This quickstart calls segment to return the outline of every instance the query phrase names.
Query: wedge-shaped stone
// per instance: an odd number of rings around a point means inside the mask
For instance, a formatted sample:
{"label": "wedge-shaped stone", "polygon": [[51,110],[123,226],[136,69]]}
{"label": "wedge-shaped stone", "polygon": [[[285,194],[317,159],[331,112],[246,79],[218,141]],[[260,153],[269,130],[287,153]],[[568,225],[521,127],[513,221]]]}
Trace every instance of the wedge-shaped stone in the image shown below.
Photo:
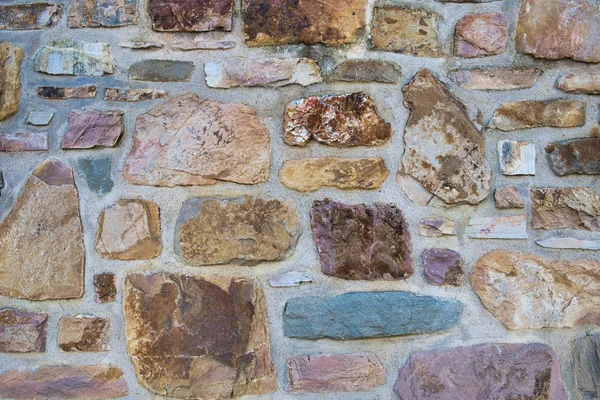
{"label": "wedge-shaped stone", "polygon": [[128,275],[124,285],[124,310],[127,347],[139,382],[151,391],[162,396],[185,398],[222,399],[254,394],[259,395],[277,390],[277,381],[274,368],[271,362],[269,329],[265,298],[258,281],[250,278],[210,277],[158,273],[149,275],[139,274]]}
{"label": "wedge-shaped stone", "polygon": [[116,66],[114,58],[111,55],[109,45],[105,43],[97,43],[80,41],[75,39],[62,39],[53,42],[39,50],[35,57],[35,63],[34,67],[35,71],[52,75],[96,76],[101,76],[113,73]]}
{"label": "wedge-shaped stone", "polygon": [[398,83],[402,77],[400,65],[393,62],[378,60],[348,60],[336,66],[334,70],[326,77],[328,81],[363,82]]}
{"label": "wedge-shaped stone", "polygon": [[539,127],[567,128],[583,126],[586,120],[586,102],[577,100],[550,100],[546,101],[520,101],[505,103],[495,110],[493,116],[488,125],[488,129],[496,129],[504,131],[509,131]]}
{"label": "wedge-shaped stone", "polygon": [[157,82],[186,82],[190,80],[195,67],[193,62],[189,61],[165,60],[154,59],[150,60],[145,60],[134,63],[130,68],[128,75],[130,80],[135,80]]}
{"label": "wedge-shaped stone", "polygon": [[47,160],[38,166],[27,179],[11,213],[0,224],[0,295],[32,300],[62,299],[77,298],[83,296],[84,280],[85,252],[79,206],[78,193],[74,183],[73,172],[68,166],[56,160]]}
{"label": "wedge-shaped stone", "polygon": [[166,90],[156,89],[128,89],[110,88],[106,88],[104,97],[105,101],[116,102],[135,102],[158,99],[164,98],[168,96],[168,92]]}
{"label": "wedge-shaped stone", "polygon": [[536,240],[536,243],[541,246],[546,248],[561,249],[570,249],[593,250],[600,250],[600,240],[584,240],[571,237],[556,237],[552,238],[548,238],[544,239]]}
{"label": "wedge-shaped stone", "polygon": [[566,188],[551,188],[531,189],[532,211],[532,225],[533,229],[562,229],[567,228],[588,230],[591,231],[600,231],[600,197],[596,191],[591,187],[570,187]]}
{"label": "wedge-shaped stone", "polygon": [[576,386],[582,399],[590,399],[600,397],[600,376],[596,373],[600,368],[600,335],[587,335],[574,341],[572,352],[572,359],[573,372]]}
{"label": "wedge-shaped stone", "polygon": [[61,351],[76,352],[97,352],[110,350],[109,341],[111,326],[110,320],[93,316],[79,314],[60,318],[59,327],[58,343]]}
{"label": "wedge-shaped stone", "polygon": [[22,59],[24,54],[22,49],[7,42],[0,42],[0,89],[0,121],[4,120],[9,117],[17,113],[19,109],[21,85],[21,75],[20,77]]}
{"label": "wedge-shaped stone", "polygon": [[52,28],[59,22],[62,12],[62,5],[43,3],[31,3],[29,4],[17,4],[0,6],[0,30],[30,30]]}
{"label": "wedge-shaped stone", "polygon": [[152,22],[152,26],[155,31],[172,32],[197,32],[210,31],[219,29],[223,30],[230,31],[232,26],[232,22],[233,0],[149,0],[147,4],[149,15]]}
{"label": "wedge-shaped stone", "polygon": [[498,141],[499,170],[502,174],[511,176],[516,175],[535,175],[535,166],[536,156],[535,145],[532,143],[507,140]]}
{"label": "wedge-shaped stone", "polygon": [[540,69],[525,67],[493,67],[487,68],[455,70],[450,73],[450,77],[455,84],[465,89],[478,90],[501,91],[506,90],[523,89],[533,87],[541,73]]}
{"label": "wedge-shaped stone", "polygon": [[528,237],[526,226],[527,222],[527,216],[524,214],[521,215],[488,217],[471,217],[465,229],[465,236],[478,239],[527,239]]}
{"label": "wedge-shaped stone", "polygon": [[579,74],[570,74],[559,78],[557,84],[557,88],[565,92],[595,95],[600,94],[600,74],[589,75]]}
{"label": "wedge-shaped stone", "polygon": [[578,325],[600,325],[600,300],[597,295],[600,285],[600,261],[562,261],[550,260],[531,254],[508,251],[493,251],[483,256],[472,266],[471,283],[485,307],[510,330],[572,327]]}
{"label": "wedge-shaped stone", "polygon": [[455,28],[454,43],[454,54],[458,56],[469,58],[498,55],[505,52],[508,40],[508,24],[506,16],[501,13],[471,13],[461,18],[457,23]]}
{"label": "wedge-shaped stone", "polygon": [[546,155],[550,167],[555,174],[559,176],[563,176],[575,174],[585,174],[596,175],[600,174],[600,137],[588,137],[568,140],[557,142],[552,142],[545,147]]}
{"label": "wedge-shaped stone", "polygon": [[37,313],[11,308],[0,309],[0,352],[18,353],[37,352],[45,352],[46,348],[46,330],[48,315],[44,313]]}
{"label": "wedge-shaped stone", "polygon": [[73,99],[88,99],[95,98],[97,91],[97,87],[92,85],[85,85],[87,86],[71,87],[61,87],[45,86],[37,88],[37,93],[39,97],[46,99],[60,100]]}
{"label": "wedge-shaped stone", "polygon": [[97,147],[114,147],[117,143],[124,131],[123,112],[118,110],[112,111],[87,110],[85,111],[71,111],[69,118],[69,126],[62,143],[62,149],[87,149]]}
{"label": "wedge-shaped stone", "polygon": [[10,134],[0,133],[0,152],[36,151],[48,151],[48,132],[19,132]]}
{"label": "wedge-shaped stone", "polygon": [[255,184],[267,181],[270,167],[271,147],[267,128],[254,109],[246,105],[221,103],[201,99],[196,94],[188,94],[174,98],[142,115],[137,118],[133,147],[126,160],[124,170],[125,179],[129,182],[140,185],[168,186],[187,185],[209,185],[224,181],[246,184]]}
{"label": "wedge-shaped stone", "polygon": [[27,120],[27,124],[35,126],[45,126],[49,125],[55,115],[55,111],[42,111],[34,110],[29,113]]}
{"label": "wedge-shaped stone", "polygon": [[68,28],[117,27],[136,24],[138,19],[137,0],[73,0],[68,12]]}

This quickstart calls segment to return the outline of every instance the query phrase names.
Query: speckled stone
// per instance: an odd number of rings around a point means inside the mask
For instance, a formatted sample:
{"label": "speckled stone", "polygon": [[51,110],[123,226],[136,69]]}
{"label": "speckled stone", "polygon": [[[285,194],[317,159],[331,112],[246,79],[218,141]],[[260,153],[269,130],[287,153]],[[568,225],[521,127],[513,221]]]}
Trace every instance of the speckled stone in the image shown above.
{"label": "speckled stone", "polygon": [[114,27],[118,27],[137,24],[138,19],[137,0],[73,0],[68,11],[68,18],[67,23],[69,28]]}
{"label": "speckled stone", "polygon": [[19,47],[11,44],[8,42],[4,41],[0,43],[0,89],[0,122],[17,113],[19,109],[21,86],[21,65],[24,55],[23,50]]}
{"label": "speckled stone", "polygon": [[232,22],[233,0],[148,0],[147,6],[152,26],[155,31],[168,32],[199,32],[217,30],[223,30],[230,31],[232,27]]}
{"label": "speckled stone", "polygon": [[583,126],[586,120],[586,102],[579,100],[568,100],[556,99],[554,100],[540,101],[532,100],[511,102],[505,103],[495,110],[493,116],[488,125],[488,129],[496,129],[504,131],[509,131],[539,127],[569,128]]}
{"label": "speckled stone", "polygon": [[402,77],[401,68],[399,64],[393,62],[380,60],[347,60],[336,66],[334,70],[327,76],[327,81],[358,82],[398,83]]}
{"label": "speckled stone", "polygon": [[48,315],[44,313],[38,313],[12,308],[4,308],[0,310],[0,352],[5,353],[21,353],[38,352],[43,353],[46,349],[46,330]]}
{"label": "speckled stone", "polygon": [[97,77],[113,73],[116,67],[115,61],[111,54],[109,45],[105,43],[87,42],[69,38],[65,38],[50,43],[39,50],[35,55],[34,66],[35,71],[51,75],[93,76]]}
{"label": "speckled stone", "polygon": [[61,350],[68,352],[97,352],[110,350],[109,343],[111,328],[110,320],[93,316],[80,314],[62,317],[59,322],[59,328],[58,343]]}
{"label": "speckled stone", "polygon": [[62,14],[62,5],[58,4],[41,3],[25,3],[0,6],[0,30],[31,30],[53,28],[60,21]]}
{"label": "speckled stone", "polygon": [[548,230],[569,228],[593,231],[600,231],[600,197],[593,187],[566,187],[564,188],[535,188],[530,191],[532,203],[532,225],[533,229],[544,229]]}

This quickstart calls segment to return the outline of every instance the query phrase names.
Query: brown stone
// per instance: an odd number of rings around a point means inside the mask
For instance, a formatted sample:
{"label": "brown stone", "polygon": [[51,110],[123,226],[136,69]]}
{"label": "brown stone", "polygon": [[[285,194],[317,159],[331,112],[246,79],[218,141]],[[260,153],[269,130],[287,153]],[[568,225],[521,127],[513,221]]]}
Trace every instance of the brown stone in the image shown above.
{"label": "brown stone", "polygon": [[374,104],[369,96],[361,92],[346,95],[317,97],[313,96],[291,102],[286,109],[284,120],[284,142],[289,145],[306,146],[311,138],[328,145],[340,147],[367,146],[377,146],[386,143],[393,133],[390,124],[378,115]]}
{"label": "brown stone", "polygon": [[360,82],[398,83],[402,77],[400,65],[393,62],[380,60],[347,60],[336,66],[335,68],[328,76],[328,81]]}
{"label": "brown stone", "polygon": [[21,82],[20,74],[21,68],[21,64],[24,54],[22,49],[7,42],[0,42],[0,121],[4,120],[9,117],[17,113],[19,109]]}
{"label": "brown stone", "polygon": [[565,188],[553,188],[531,189],[532,209],[532,225],[533,229],[546,229],[546,230],[567,228],[594,231],[600,231],[600,197],[596,191],[591,187],[569,187]]}
{"label": "brown stone", "polygon": [[95,98],[97,91],[97,87],[92,85],[85,85],[87,86],[71,87],[58,87],[48,86],[38,87],[37,90],[38,96],[45,99],[56,99],[60,100],[71,99],[86,99]]}
{"label": "brown stone", "polygon": [[465,280],[465,276],[463,270],[463,258],[455,251],[448,249],[443,249],[436,248],[432,249],[425,249],[422,254],[424,273],[425,278],[428,283],[439,286],[443,285],[462,286]]}
{"label": "brown stone", "polygon": [[505,15],[500,13],[471,13],[461,18],[457,23],[455,28],[454,43],[454,54],[458,56],[469,58],[503,54],[506,50],[508,39],[508,23]]}
{"label": "brown stone", "polygon": [[[561,176],[576,174],[586,174],[595,175],[600,174],[600,137],[588,137],[549,143],[545,148],[547,160],[552,170],[556,175]],[[600,133],[600,129],[595,131]]]}
{"label": "brown stone", "polygon": [[116,287],[115,276],[113,273],[102,273],[94,276],[94,285],[96,292],[95,301],[98,303],[106,303],[115,301],[117,291]]}
{"label": "brown stone", "polygon": [[0,152],[34,151],[48,151],[48,133],[44,132],[17,132],[19,133],[8,134],[0,133]]}
{"label": "brown stone", "polygon": [[108,344],[111,328],[110,320],[93,316],[79,314],[60,318],[59,326],[58,344],[62,351],[77,352],[94,352],[107,351],[110,349]]}
{"label": "brown stone", "polygon": [[122,260],[144,260],[156,258],[161,252],[162,248],[159,207],[153,202],[144,200],[119,200],[117,203],[103,210],[98,219],[98,229],[96,241],[96,250],[103,258]]}
{"label": "brown stone", "polygon": [[572,93],[596,95],[600,95],[600,74],[593,75],[573,74],[568,74],[570,75],[562,76],[557,82],[557,88],[565,92]]}
{"label": "brown stone", "polygon": [[85,111],[71,111],[69,118],[69,126],[62,143],[62,149],[87,149],[97,147],[114,147],[124,131],[123,111],[109,111],[87,110]]}
{"label": "brown stone", "polygon": [[501,209],[520,208],[524,208],[525,206],[523,197],[517,187],[510,185],[507,185],[496,188],[494,192],[494,196],[496,208]]}
{"label": "brown stone", "polygon": [[135,102],[158,99],[164,98],[168,96],[168,92],[166,90],[156,89],[128,89],[110,88],[106,88],[104,97],[105,101],[118,102]]}
{"label": "brown stone", "polygon": [[45,353],[46,347],[46,330],[48,315],[44,313],[35,313],[12,308],[0,309],[0,352],[18,353],[37,352]]}
{"label": "brown stone", "polygon": [[489,68],[467,69],[452,71],[449,76],[455,84],[465,89],[499,91],[506,90],[523,89],[533,87],[541,73],[540,69],[527,67],[493,67]]}
{"label": "brown stone", "polygon": [[353,159],[345,158],[309,158],[285,161],[283,166],[279,172],[279,177],[283,185],[291,189],[304,192],[312,192],[324,187],[335,187],[341,189],[377,189],[389,175],[382,158],[374,158]]}
{"label": "brown stone", "polygon": [[60,5],[45,3],[32,3],[30,4],[17,4],[4,6],[0,6],[0,30],[30,30],[51,28],[55,26],[61,18],[62,10],[62,6]]}
{"label": "brown stone", "polygon": [[73,0],[68,12],[68,28],[117,27],[137,24],[138,19],[137,0]]}
{"label": "brown stone", "polygon": [[456,236],[456,230],[454,221],[443,218],[429,218],[421,221],[419,231],[420,235],[426,237],[438,237],[448,235],[452,236]]}
{"label": "brown stone", "polygon": [[187,185],[209,185],[224,181],[246,184],[255,184],[267,181],[269,175],[271,152],[268,130],[254,109],[246,105],[221,103],[200,99],[196,94],[187,94],[172,99],[137,118],[133,147],[126,160],[124,170],[125,179],[131,183],[141,185],[168,186]]}
{"label": "brown stone", "polygon": [[586,119],[586,102],[578,100],[568,100],[554,99],[556,100],[538,101],[518,101],[505,103],[495,110],[493,116],[488,125],[488,129],[496,129],[504,131],[509,131],[539,127],[569,128],[583,126]]}
{"label": "brown stone", "polygon": [[0,224],[0,295],[32,300],[62,299],[77,298],[83,296],[84,282],[85,250],[79,208],[78,193],[74,183],[73,172],[68,166],[56,160],[46,160],[35,169],[25,182],[24,186],[11,212]]}
{"label": "brown stone", "polygon": [[233,0],[148,0],[148,10],[154,31],[173,32],[199,32],[217,30],[221,30],[230,31],[232,27],[232,20]]}
{"label": "brown stone", "polygon": [[127,276],[124,286],[124,309],[127,346],[139,383],[158,395],[186,398],[222,399],[236,397],[246,394],[264,394],[277,390],[277,381],[274,368],[271,362],[269,328],[264,295],[257,281],[250,278],[209,277],[171,274],[135,274]]}

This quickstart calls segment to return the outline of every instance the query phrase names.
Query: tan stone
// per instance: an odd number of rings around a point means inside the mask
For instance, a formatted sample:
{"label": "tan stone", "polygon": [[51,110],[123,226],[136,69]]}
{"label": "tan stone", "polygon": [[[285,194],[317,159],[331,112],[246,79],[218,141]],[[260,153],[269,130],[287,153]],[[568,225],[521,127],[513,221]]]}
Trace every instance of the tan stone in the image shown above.
{"label": "tan stone", "polygon": [[579,229],[594,231],[600,231],[600,197],[596,191],[591,187],[570,187],[566,188],[553,188],[531,189],[532,211],[532,225],[533,229],[562,229],[566,228]]}
{"label": "tan stone", "polygon": [[39,352],[43,353],[46,349],[46,330],[48,315],[44,313],[38,313],[12,308],[4,308],[0,310],[0,352],[17,353]]}
{"label": "tan stone", "polygon": [[508,23],[505,15],[500,13],[471,13],[461,18],[457,23],[455,28],[454,45],[454,54],[458,56],[469,58],[497,55],[505,53],[508,40]]}
{"label": "tan stone", "polygon": [[504,131],[509,131],[539,127],[545,127],[566,128],[584,126],[586,118],[586,102],[577,100],[567,100],[555,99],[557,100],[539,101],[518,101],[505,103],[495,110],[493,116],[488,125],[488,129],[496,129]]}
{"label": "tan stone", "polygon": [[590,74],[586,75],[582,74],[571,74],[560,77],[557,83],[557,88],[565,92],[596,95],[600,94],[600,74]]}
{"label": "tan stone", "polygon": [[64,351],[85,352],[93,352],[106,351],[110,350],[109,345],[109,340],[111,328],[110,320],[92,316],[79,314],[60,318],[58,342],[60,349]]}
{"label": "tan stone", "polygon": [[525,67],[517,67],[513,68],[507,67],[493,67],[487,68],[457,70],[450,73],[450,77],[455,84],[465,89],[478,90],[492,90],[497,91],[529,88],[533,87],[541,73],[540,69]]}
{"label": "tan stone", "polygon": [[24,54],[22,49],[7,42],[0,42],[0,121],[1,121],[17,113],[19,109],[21,82],[20,74],[21,68],[21,64]]}

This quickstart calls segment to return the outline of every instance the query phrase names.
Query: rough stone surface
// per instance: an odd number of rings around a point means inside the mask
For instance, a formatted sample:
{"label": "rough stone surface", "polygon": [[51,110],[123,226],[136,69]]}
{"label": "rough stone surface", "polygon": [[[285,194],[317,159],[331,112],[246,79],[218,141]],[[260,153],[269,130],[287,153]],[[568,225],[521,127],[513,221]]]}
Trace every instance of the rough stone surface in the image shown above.
{"label": "rough stone surface", "polygon": [[298,271],[291,271],[277,275],[269,276],[269,283],[271,287],[294,287],[299,286],[303,284],[313,282],[313,278],[306,274]]}
{"label": "rough stone surface", "polygon": [[137,4],[137,0],[74,0],[68,12],[68,28],[75,28],[104,27],[117,27],[136,24],[138,19]]}
{"label": "rough stone surface", "polygon": [[46,349],[46,330],[48,315],[44,313],[37,313],[11,308],[0,309],[0,352],[18,353],[39,352],[43,353]]}
{"label": "rough stone surface", "polygon": [[427,282],[431,284],[439,286],[444,285],[461,286],[464,284],[465,276],[463,270],[463,260],[458,252],[448,249],[436,249],[425,249],[422,255],[423,261],[424,275]]}
{"label": "rough stone surface", "polygon": [[421,296],[407,292],[353,292],[331,297],[315,297],[311,296],[289,299],[285,307],[283,317],[283,327],[286,337],[314,340],[325,338],[340,340],[375,338],[442,332],[455,327],[462,311],[462,305],[456,301],[427,296]]}
{"label": "rough stone surface", "polygon": [[404,367],[400,368],[394,389],[399,398],[415,400],[498,399],[567,400],[561,374],[559,358],[555,351],[547,345],[536,343],[527,344],[513,343],[509,344],[497,343],[421,352],[412,355]]}
{"label": "rough stone surface", "polygon": [[88,158],[80,159],[77,164],[78,166],[78,171],[85,179],[90,190],[101,196],[108,194],[114,186],[114,183],[110,176],[111,170],[111,163],[109,157],[104,157],[100,158]]}
{"label": "rough stone surface", "polygon": [[591,187],[569,187],[565,188],[549,188],[531,189],[532,211],[532,225],[533,229],[562,229],[567,228],[588,230],[591,231],[600,231],[600,197],[596,191]]}
{"label": "rough stone surface", "polygon": [[40,111],[34,110],[29,113],[27,120],[27,124],[35,126],[45,126],[49,125],[55,115],[54,111]]}
{"label": "rough stone surface", "polygon": [[111,327],[110,320],[93,316],[80,314],[71,316],[61,317],[59,324],[59,328],[58,343],[61,350],[69,352],[92,352],[107,351],[110,349],[108,344],[110,335]]}
{"label": "rough stone surface", "polygon": [[541,246],[546,248],[559,249],[570,249],[593,250],[600,250],[600,240],[583,240],[571,237],[557,237],[553,238],[548,238],[544,239],[536,240],[536,243]]}
{"label": "rough stone surface", "polygon": [[101,76],[114,73],[116,65],[115,60],[111,55],[109,45],[105,43],[86,42],[74,39],[62,39],[53,42],[39,50],[35,56],[34,67],[35,71],[47,74],[54,75],[95,76]]}
{"label": "rough stone surface", "polygon": [[102,273],[94,276],[94,286],[96,290],[95,301],[98,303],[105,303],[114,302],[116,297],[117,291],[115,279],[115,275],[112,273]]}
{"label": "rough stone surface", "polygon": [[378,358],[371,354],[321,354],[323,355],[299,356],[292,357],[287,361],[288,387],[289,392],[297,393],[346,392],[369,391],[385,383],[385,369]]}
{"label": "rough stone surface", "polygon": [[37,88],[37,93],[39,97],[46,99],[64,100],[71,99],[88,99],[95,98],[97,91],[97,87],[92,85],[85,85],[87,86],[71,87],[61,87],[45,86]]}
{"label": "rough stone surface", "polygon": [[430,237],[438,237],[446,235],[455,236],[456,234],[455,224],[454,221],[442,218],[430,218],[432,219],[421,220],[419,230],[421,236]]}
{"label": "rough stone surface", "polygon": [[0,45],[0,121],[4,120],[9,117],[17,113],[19,109],[21,84],[21,65],[24,55],[23,50],[19,47],[3,41]]}
{"label": "rough stone surface", "polygon": [[572,93],[596,95],[600,95],[600,74],[591,75],[591,74],[586,75],[582,74],[571,74],[560,77],[557,83],[557,88],[565,92]]}
{"label": "rough stone surface", "polygon": [[498,141],[499,168],[500,172],[505,175],[535,175],[535,166],[536,156],[535,145],[532,143],[507,140]]}
{"label": "rough stone surface", "polygon": [[315,201],[310,211],[311,222],[314,240],[317,246],[323,273],[340,278],[358,280],[403,279],[413,274],[412,244],[408,225],[401,210],[392,204],[378,203],[371,205],[347,205],[326,199],[322,201]]}
{"label": "rough stone surface", "polygon": [[565,328],[580,325],[600,325],[599,301],[597,294],[600,287],[600,261],[564,261],[550,260],[531,254],[498,250],[486,254],[473,265],[471,277],[471,284],[485,307],[509,329],[514,330],[524,329]]}
{"label": "rough stone surface", "polygon": [[375,105],[369,96],[361,92],[346,95],[317,97],[313,96],[291,102],[286,108],[284,122],[284,142],[289,145],[296,146],[306,146],[310,140],[314,139],[321,143],[337,147],[374,146],[382,145],[389,140],[393,133],[390,124],[378,116]]}
{"label": "rough stone surface", "polygon": [[85,111],[71,111],[69,118],[69,126],[62,143],[62,149],[87,149],[97,147],[114,147],[117,143],[124,131],[123,111],[109,111],[87,110]]}
{"label": "rough stone surface", "polygon": [[124,309],[126,328],[127,347],[139,382],[155,394],[184,398],[223,399],[248,394],[263,394],[277,390],[277,381],[270,353],[270,340],[264,296],[257,280],[246,278],[210,277],[167,274],[135,274],[127,276],[124,286]]}
{"label": "rough stone surface", "polygon": [[5,181],[3,172],[0,169],[0,197],[2,191],[5,187]]}
{"label": "rough stone surface", "polygon": [[194,63],[190,61],[163,60],[152,59],[150,60],[145,60],[134,63],[129,70],[129,79],[134,80],[158,82],[185,82],[190,81],[194,68]]}
{"label": "rough stone surface", "polygon": [[105,101],[116,102],[135,102],[158,99],[165,98],[169,95],[166,90],[156,89],[129,89],[109,88],[105,88],[104,97]]}
{"label": "rough stone surface", "polygon": [[62,7],[60,4],[38,3],[31,3],[29,4],[16,4],[0,6],[0,30],[30,30],[52,28],[60,21],[62,13]]}
{"label": "rough stone surface", "polygon": [[267,181],[269,175],[271,152],[268,130],[254,109],[246,105],[221,103],[200,99],[196,94],[188,94],[174,98],[142,115],[137,118],[133,147],[126,160],[124,170],[125,179],[131,183],[141,185],[168,186],[187,185],[209,185],[224,181],[250,185]]}
{"label": "rough stone surface", "polygon": [[491,67],[487,68],[465,69],[452,71],[449,76],[455,84],[465,89],[478,90],[499,91],[532,88],[534,86],[541,73],[540,69],[527,67]]}
{"label": "rough stone surface", "polygon": [[217,29],[230,31],[232,27],[233,0],[148,0],[148,10],[150,18],[152,22],[152,26],[155,31],[172,32],[199,32],[217,30]]}
{"label": "rough stone surface", "polygon": [[528,239],[527,228],[527,217],[524,213],[520,215],[485,217],[474,217],[470,218],[464,232],[465,236],[478,239]]}
{"label": "rough stone surface", "polygon": [[118,42],[118,47],[126,48],[134,50],[153,50],[160,49],[165,46],[161,43],[150,41],[145,41],[141,40],[139,41],[130,41]]}
{"label": "rough stone surface", "polygon": [[454,54],[461,57],[470,58],[496,55],[503,54],[506,50],[508,39],[508,23],[505,15],[500,13],[472,13],[461,18],[457,23],[455,28],[454,45]]}
{"label": "rough stone surface", "polygon": [[580,138],[550,143],[545,147],[546,155],[550,167],[555,174],[559,176],[564,176],[576,174],[586,174],[595,175],[600,174],[600,137],[591,137],[587,138]]}
{"label": "rough stone surface", "polygon": [[476,205],[487,197],[490,189],[491,169],[484,155],[485,146],[484,138],[479,129],[474,125],[467,109],[443,84],[438,81],[431,71],[424,69],[419,71],[410,83],[403,88],[406,107],[411,111],[404,133],[404,149],[400,169],[420,182],[426,190],[448,203],[458,203],[465,202]]}
{"label": "rough stone surface", "polygon": [[27,179],[21,192],[12,210],[0,224],[0,295],[32,300],[62,299],[77,298],[83,296],[84,282],[85,250],[79,208],[78,193],[74,183],[73,172],[69,167],[57,160],[47,160],[38,166]]}
{"label": "rough stone surface", "polygon": [[559,100],[537,101],[520,101],[505,103],[496,109],[491,120],[488,125],[488,129],[496,129],[504,131],[509,131],[539,127],[569,128],[583,126],[586,119],[586,103],[579,100]]}
{"label": "rough stone surface", "polygon": [[379,60],[347,60],[336,66],[334,70],[327,76],[327,81],[360,82],[398,83],[402,77],[400,65],[394,62]]}
{"label": "rough stone surface", "polygon": [[572,352],[572,362],[575,381],[577,389],[584,399],[600,398],[600,335],[595,335],[587,335],[574,341]]}
{"label": "rough stone surface", "polygon": [[522,195],[517,187],[510,185],[504,185],[496,188],[494,194],[496,208],[500,209],[521,208],[525,208],[524,200]]}
{"label": "rough stone surface", "polygon": [[38,151],[48,151],[48,132],[19,132],[11,134],[0,133],[0,152]]}

